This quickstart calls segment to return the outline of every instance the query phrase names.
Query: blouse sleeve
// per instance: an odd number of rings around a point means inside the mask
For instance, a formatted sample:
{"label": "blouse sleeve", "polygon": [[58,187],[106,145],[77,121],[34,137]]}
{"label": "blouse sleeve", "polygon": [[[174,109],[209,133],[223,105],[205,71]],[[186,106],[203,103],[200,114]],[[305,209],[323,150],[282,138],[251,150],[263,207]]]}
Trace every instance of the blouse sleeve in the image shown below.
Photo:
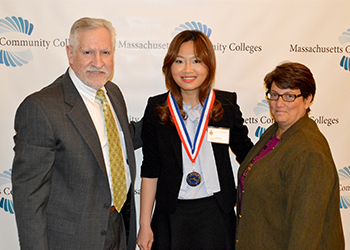
{"label": "blouse sleeve", "polygon": [[232,108],[230,114],[230,147],[233,152],[236,156],[237,162],[242,163],[247,154],[250,150],[252,148],[253,144],[248,136],[248,127],[243,124],[244,120],[241,113],[239,105],[237,103],[237,97],[236,93],[232,93]]}

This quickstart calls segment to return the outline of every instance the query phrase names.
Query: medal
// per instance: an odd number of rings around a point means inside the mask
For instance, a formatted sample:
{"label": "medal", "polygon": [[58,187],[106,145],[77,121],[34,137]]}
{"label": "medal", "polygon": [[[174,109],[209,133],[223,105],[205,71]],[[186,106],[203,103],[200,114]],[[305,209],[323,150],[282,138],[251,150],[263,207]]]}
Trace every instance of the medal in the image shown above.
{"label": "medal", "polygon": [[187,184],[193,187],[199,185],[201,181],[201,176],[198,172],[194,171],[193,171],[189,173],[186,178],[186,182],[189,183]]}
{"label": "medal", "polygon": [[195,162],[202,144],[209,120],[209,115],[215,100],[215,93],[211,89],[204,103],[203,108],[199,122],[198,127],[196,131],[193,143],[191,141],[180,111],[175,99],[170,91],[167,100],[170,112],[172,116],[179,136],[186,152],[193,165],[193,171],[187,175],[186,180],[189,185],[193,187],[199,185],[201,181],[201,177],[199,173],[195,171]]}

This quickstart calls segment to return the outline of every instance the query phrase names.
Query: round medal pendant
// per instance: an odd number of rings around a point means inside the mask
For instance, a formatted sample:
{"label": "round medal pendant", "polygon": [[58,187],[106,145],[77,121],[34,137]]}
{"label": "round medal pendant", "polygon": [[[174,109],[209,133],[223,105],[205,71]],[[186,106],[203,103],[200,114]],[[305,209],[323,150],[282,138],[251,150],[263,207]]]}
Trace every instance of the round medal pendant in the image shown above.
{"label": "round medal pendant", "polygon": [[193,187],[194,187],[200,184],[201,182],[201,175],[197,172],[193,171],[191,172],[187,175],[186,180],[188,184],[189,185]]}

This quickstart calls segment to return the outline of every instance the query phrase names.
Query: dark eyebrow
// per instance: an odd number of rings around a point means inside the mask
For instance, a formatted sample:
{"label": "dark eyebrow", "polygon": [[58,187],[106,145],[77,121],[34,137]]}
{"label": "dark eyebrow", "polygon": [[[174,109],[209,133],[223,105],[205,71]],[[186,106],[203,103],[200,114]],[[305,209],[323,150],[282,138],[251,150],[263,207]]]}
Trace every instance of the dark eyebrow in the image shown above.
{"label": "dark eyebrow", "polygon": [[[201,59],[197,56],[194,56],[190,58],[197,59]],[[176,58],[179,58],[177,57],[182,58],[186,58],[183,56],[179,55],[178,54]]]}
{"label": "dark eyebrow", "polygon": [[[298,94],[287,92],[285,93],[279,95],[289,94],[296,95]],[[274,90],[270,90],[270,93],[273,92],[277,94],[280,94],[278,92]]]}

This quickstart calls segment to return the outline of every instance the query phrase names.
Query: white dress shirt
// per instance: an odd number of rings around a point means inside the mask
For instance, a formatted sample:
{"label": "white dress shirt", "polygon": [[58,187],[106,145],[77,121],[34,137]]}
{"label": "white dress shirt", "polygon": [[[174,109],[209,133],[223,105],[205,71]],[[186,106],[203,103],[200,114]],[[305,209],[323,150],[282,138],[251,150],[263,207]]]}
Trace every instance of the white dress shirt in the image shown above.
{"label": "white dress shirt", "polygon": [[[79,79],[71,68],[69,68],[69,75],[82,98],[93,122],[99,138],[102,150],[110,188],[112,198],[113,196],[113,192],[109,159],[108,143],[107,134],[102,108],[100,102],[96,97],[97,90],[90,87],[85,84]],[[126,146],[123,132],[120,125],[118,118],[115,113],[114,109],[109,100],[107,90],[103,87],[102,89],[104,92],[113,114],[116,121],[120,139],[122,146],[126,178],[126,187],[128,192],[131,183],[131,179],[130,170],[127,163],[126,158]]]}

